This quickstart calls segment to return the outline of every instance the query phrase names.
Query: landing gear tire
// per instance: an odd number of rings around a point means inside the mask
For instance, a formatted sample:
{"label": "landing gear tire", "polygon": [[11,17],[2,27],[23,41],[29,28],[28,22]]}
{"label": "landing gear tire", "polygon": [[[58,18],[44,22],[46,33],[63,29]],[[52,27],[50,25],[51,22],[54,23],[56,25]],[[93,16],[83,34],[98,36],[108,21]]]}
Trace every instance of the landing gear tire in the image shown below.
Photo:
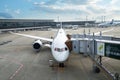
{"label": "landing gear tire", "polygon": [[59,67],[64,67],[64,63],[59,63]]}
{"label": "landing gear tire", "polygon": [[100,73],[100,70],[97,66],[93,66],[93,72],[96,73]]}
{"label": "landing gear tire", "polygon": [[120,80],[120,78],[119,73],[115,73],[114,76],[115,76],[115,80]]}

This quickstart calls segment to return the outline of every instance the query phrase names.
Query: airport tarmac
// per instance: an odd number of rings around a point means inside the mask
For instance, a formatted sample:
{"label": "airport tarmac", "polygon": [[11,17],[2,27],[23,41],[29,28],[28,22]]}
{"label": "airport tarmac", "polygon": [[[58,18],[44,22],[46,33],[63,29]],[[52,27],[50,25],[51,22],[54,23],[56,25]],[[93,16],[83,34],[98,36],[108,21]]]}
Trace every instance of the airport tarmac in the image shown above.
{"label": "airport tarmac", "polygon": [[[32,39],[15,35],[6,33],[8,34],[0,34],[0,74],[0,80],[109,80],[103,72],[101,72],[97,74],[92,71],[92,64],[93,64],[90,58],[89,57],[85,57],[81,54],[79,54],[71,53],[71,54],[68,61],[66,63],[64,68],[61,68],[57,67],[57,62],[55,67],[49,67],[49,59],[53,58],[52,57],[50,49],[46,47],[43,47],[40,52],[37,53],[33,50],[32,45],[33,41],[34,43],[34,39]],[[108,58],[104,58],[103,60],[103,64],[111,71],[114,72],[118,72],[120,75],[120,61]],[[55,35],[56,30],[54,31],[33,31],[19,32],[22,33],[32,35],[34,35],[44,37],[50,37]],[[81,28],[77,30],[67,30],[66,34],[67,33],[72,34],[72,33],[76,34],[79,33],[83,33],[84,28]],[[118,28],[113,28],[116,30],[113,30],[113,35],[116,36],[120,37],[119,34],[115,34],[118,33],[120,33],[120,27],[116,27]],[[109,28],[91,28],[91,32],[96,32],[107,29]],[[88,32],[89,28],[86,28],[86,33]],[[103,33],[105,34],[110,34],[111,36],[112,31],[111,33]],[[117,30],[118,32],[114,31]]]}

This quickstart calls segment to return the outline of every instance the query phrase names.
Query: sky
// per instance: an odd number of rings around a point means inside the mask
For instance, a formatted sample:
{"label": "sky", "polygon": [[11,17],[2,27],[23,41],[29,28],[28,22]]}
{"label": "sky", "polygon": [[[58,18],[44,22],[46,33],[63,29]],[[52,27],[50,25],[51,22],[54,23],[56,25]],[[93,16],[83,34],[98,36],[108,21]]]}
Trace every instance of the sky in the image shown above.
{"label": "sky", "polygon": [[[73,21],[81,20],[79,21],[86,20],[92,20],[101,21],[104,17],[106,21],[109,21],[113,19],[118,20],[120,20],[120,1],[118,0],[0,0],[0,19],[54,19],[56,21],[68,21],[75,20]],[[58,18],[59,16],[59,20]]]}

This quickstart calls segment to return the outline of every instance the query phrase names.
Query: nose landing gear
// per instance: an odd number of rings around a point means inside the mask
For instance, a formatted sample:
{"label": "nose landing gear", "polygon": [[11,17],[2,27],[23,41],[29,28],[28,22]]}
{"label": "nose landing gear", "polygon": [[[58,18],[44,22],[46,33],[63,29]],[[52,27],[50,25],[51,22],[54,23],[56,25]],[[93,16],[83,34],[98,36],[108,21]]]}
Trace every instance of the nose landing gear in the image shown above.
{"label": "nose landing gear", "polygon": [[[57,66],[57,64],[56,66],[54,60],[50,59],[49,61],[49,65],[50,67],[54,67]],[[63,68],[65,67],[64,63],[58,63],[58,67]]]}
{"label": "nose landing gear", "polygon": [[59,63],[59,67],[64,67],[64,63]]}

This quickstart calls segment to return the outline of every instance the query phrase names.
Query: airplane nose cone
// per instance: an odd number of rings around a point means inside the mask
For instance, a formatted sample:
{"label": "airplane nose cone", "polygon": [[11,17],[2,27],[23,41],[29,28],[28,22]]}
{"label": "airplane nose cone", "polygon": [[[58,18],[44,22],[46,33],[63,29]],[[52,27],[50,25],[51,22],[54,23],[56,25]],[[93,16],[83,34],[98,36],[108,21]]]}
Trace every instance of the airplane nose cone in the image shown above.
{"label": "airplane nose cone", "polygon": [[63,62],[67,60],[67,57],[59,57],[61,58],[57,58],[55,59],[59,62]]}
{"label": "airplane nose cone", "polygon": [[63,51],[65,52],[56,52],[52,53],[54,58],[57,62],[62,62],[66,61],[69,56],[69,52],[67,51]]}
{"label": "airplane nose cone", "polygon": [[56,61],[61,62],[62,62],[66,61],[69,55],[69,52],[63,52],[59,53],[61,52],[57,53],[59,52],[55,53],[54,52],[53,57],[54,57]]}

